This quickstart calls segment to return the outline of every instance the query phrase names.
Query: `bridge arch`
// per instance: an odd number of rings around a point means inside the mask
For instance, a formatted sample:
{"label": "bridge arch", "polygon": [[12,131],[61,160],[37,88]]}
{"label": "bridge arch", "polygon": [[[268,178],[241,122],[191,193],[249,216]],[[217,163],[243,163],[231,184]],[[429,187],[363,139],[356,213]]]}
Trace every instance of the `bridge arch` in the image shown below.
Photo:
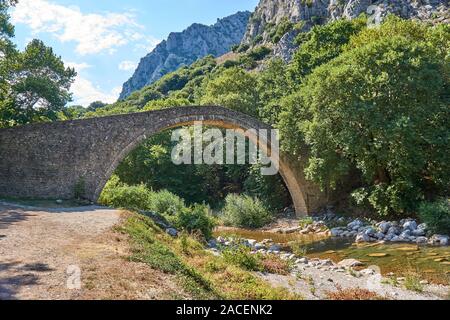
{"label": "bridge arch", "polygon": [[[0,195],[23,197],[54,198],[72,198],[74,187],[81,178],[85,185],[85,196],[93,201],[97,200],[106,183],[121,161],[144,140],[155,134],[168,129],[192,124],[200,121],[204,124],[222,128],[229,128],[246,130],[251,129],[271,129],[271,127],[245,114],[221,107],[212,106],[178,107],[161,110],[78,120],[29,125],[14,128],[0,129]],[[318,190],[303,177],[303,170],[298,169],[298,164],[280,154],[279,171],[288,189],[298,215],[309,214],[323,204],[323,198]],[[257,143],[256,137],[248,137]]]}

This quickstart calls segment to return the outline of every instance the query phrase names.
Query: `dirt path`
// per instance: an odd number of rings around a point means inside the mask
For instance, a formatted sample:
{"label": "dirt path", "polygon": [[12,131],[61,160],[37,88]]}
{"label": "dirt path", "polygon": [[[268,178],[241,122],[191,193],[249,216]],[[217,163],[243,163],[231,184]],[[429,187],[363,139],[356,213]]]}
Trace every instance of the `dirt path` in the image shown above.
{"label": "dirt path", "polygon": [[34,209],[0,204],[0,299],[167,299],[185,296],[171,277],[143,264],[128,261],[129,253],[128,241],[124,235],[114,231],[113,226],[120,222],[121,216],[120,211],[95,206],[70,209]]}

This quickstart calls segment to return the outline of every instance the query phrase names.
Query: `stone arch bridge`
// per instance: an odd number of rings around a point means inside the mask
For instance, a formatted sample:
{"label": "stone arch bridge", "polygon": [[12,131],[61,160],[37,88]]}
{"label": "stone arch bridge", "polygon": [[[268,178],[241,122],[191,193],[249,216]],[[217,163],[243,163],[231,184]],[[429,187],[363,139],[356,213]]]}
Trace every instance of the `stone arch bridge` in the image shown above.
{"label": "stone arch bridge", "polygon": [[[202,121],[204,124],[224,128],[257,129],[270,129],[270,127],[247,115],[223,107],[204,106],[200,107],[180,107],[161,110],[78,120],[26,125],[19,127],[0,129],[0,196],[27,198],[58,199],[69,199],[74,197],[75,186],[82,178],[85,185],[85,197],[95,202],[98,198],[105,184],[120,162],[145,139],[163,130]],[[302,164],[298,161],[293,161],[284,155],[280,155],[280,173],[291,195],[297,215],[306,215],[314,212],[325,204],[325,197],[316,186],[307,181],[303,175]]]}

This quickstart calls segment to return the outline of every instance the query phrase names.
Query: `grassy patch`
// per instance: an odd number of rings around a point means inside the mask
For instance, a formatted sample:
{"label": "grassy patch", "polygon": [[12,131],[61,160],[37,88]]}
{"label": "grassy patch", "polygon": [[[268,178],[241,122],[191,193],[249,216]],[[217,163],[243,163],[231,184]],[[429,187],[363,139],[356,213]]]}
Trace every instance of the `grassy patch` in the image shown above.
{"label": "grassy patch", "polygon": [[420,282],[420,278],[416,275],[414,274],[410,274],[406,276],[403,284],[406,289],[409,290],[417,292],[423,292],[423,286]]}
{"label": "grassy patch", "polygon": [[184,263],[176,253],[169,246],[171,239],[166,235],[155,225],[151,219],[142,215],[133,213],[129,215],[123,225],[118,229],[131,237],[133,254],[132,252],[131,260],[146,263],[151,267],[162,271],[169,274],[177,275],[180,282],[185,290],[192,294],[196,298],[219,298],[219,296],[213,289],[208,281],[192,268]]}
{"label": "grassy patch", "polygon": [[261,260],[249,261],[245,251],[235,263],[229,263],[230,257],[215,256],[205,250],[200,242],[191,236],[184,234],[176,239],[171,238],[155,225],[151,219],[143,215],[131,212],[126,218],[123,224],[118,229],[131,237],[133,253],[131,258],[135,261],[143,262],[154,268],[177,276],[180,285],[196,299],[248,299],[252,300],[279,299],[300,299],[300,296],[289,293],[287,289],[281,288],[274,288],[248,270],[257,269],[256,264],[263,268]]}

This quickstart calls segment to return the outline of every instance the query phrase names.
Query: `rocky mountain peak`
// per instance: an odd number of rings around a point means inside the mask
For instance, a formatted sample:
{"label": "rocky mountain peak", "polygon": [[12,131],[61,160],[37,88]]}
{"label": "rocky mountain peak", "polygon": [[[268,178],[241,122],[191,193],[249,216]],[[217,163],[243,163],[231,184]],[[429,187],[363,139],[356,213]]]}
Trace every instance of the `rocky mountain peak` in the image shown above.
{"label": "rocky mountain peak", "polygon": [[261,0],[255,11],[251,16],[242,43],[252,46],[263,44],[269,44],[274,46],[274,53],[288,61],[294,49],[291,41],[300,30],[305,31],[316,25],[342,18],[352,19],[357,17],[362,13],[366,13],[370,18],[381,20],[389,14],[394,14],[407,19],[416,19],[433,23],[450,23],[448,0]]}
{"label": "rocky mountain peak", "polygon": [[239,12],[233,15],[220,19],[212,26],[207,26],[196,22],[183,31],[170,33],[167,39],[158,44],[155,49],[142,59],[133,75],[123,86],[119,99],[123,100],[133,92],[142,88],[156,81],[166,74],[175,70],[184,65],[189,65],[199,59],[208,55],[219,56],[228,52],[233,45],[240,43],[246,30],[249,18],[251,13],[247,11],[245,12]]}

